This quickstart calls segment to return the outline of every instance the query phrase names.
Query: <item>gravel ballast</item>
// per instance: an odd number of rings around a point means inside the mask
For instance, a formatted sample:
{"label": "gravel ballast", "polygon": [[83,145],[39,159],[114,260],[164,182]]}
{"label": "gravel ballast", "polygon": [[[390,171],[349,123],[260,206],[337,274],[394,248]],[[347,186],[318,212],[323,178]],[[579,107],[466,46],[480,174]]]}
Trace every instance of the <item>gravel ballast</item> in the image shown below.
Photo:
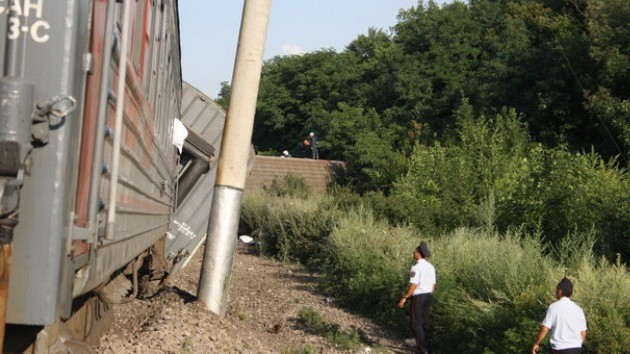
{"label": "gravel ballast", "polygon": [[[352,314],[336,306],[335,301],[317,292],[318,275],[310,273],[301,266],[284,264],[252,254],[246,245],[239,244],[234,262],[232,281],[227,316],[220,317],[210,312],[195,299],[203,251],[199,251],[177,277],[172,278],[170,285],[148,299],[137,300],[115,307],[115,322],[104,335],[95,350],[97,354],[128,353],[175,353],[179,354],[210,353],[409,353],[403,344],[404,339],[364,318]],[[323,335],[309,329],[298,320],[298,312],[308,307],[321,314],[326,323],[338,325],[342,332],[358,332],[362,341],[356,348],[342,351]]]}

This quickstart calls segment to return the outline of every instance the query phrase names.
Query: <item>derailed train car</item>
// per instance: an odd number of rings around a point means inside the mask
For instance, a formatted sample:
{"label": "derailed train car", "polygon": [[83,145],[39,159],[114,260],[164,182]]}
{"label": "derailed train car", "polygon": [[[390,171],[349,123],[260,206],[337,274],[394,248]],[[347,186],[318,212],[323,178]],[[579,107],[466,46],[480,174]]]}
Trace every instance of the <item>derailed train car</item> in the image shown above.
{"label": "derailed train car", "polygon": [[[184,81],[181,111],[181,120],[187,129],[188,133],[179,162],[178,171],[177,199],[176,210],[169,227],[167,234],[165,255],[171,265],[169,275],[177,275],[179,271],[195,253],[205,240],[214,190],[217,168],[216,157],[219,156],[226,117],[226,113],[224,109],[206,95]],[[247,164],[248,175],[253,168],[255,153],[253,146],[250,146]]]}
{"label": "derailed train car", "polygon": [[205,238],[216,176],[217,165],[214,160],[219,155],[226,115],[225,111],[216,103],[204,94],[184,81],[181,112],[181,120],[187,129],[188,133],[180,159],[178,170],[177,208],[167,233],[166,248],[166,258],[173,264],[168,275],[175,275],[202,243]]}
{"label": "derailed train car", "polygon": [[[177,0],[84,0],[64,1],[42,0],[0,0],[0,46],[5,52],[0,58],[3,74],[0,80],[0,246],[0,325],[7,324],[4,339],[4,352],[54,353],[88,351],[86,343],[98,338],[111,316],[111,304],[130,300],[142,292],[141,283],[161,278],[175,266],[182,248],[176,245],[176,234],[167,240],[166,235],[178,202],[177,177],[185,174],[177,167],[178,155],[172,143],[173,120],[180,115],[182,89]],[[206,164],[198,169],[208,170],[216,149],[203,134],[192,133],[188,141],[191,150]]]}

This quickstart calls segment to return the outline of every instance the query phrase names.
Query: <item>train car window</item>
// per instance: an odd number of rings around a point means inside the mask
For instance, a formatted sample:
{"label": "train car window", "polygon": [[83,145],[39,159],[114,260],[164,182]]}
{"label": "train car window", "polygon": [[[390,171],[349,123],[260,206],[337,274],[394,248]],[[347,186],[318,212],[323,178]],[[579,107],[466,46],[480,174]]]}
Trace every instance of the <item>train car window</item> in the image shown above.
{"label": "train car window", "polygon": [[177,169],[177,180],[179,181],[187,172],[190,168],[194,160],[194,156],[184,149],[183,149],[181,154],[179,158],[179,163]]}
{"label": "train car window", "polygon": [[177,179],[178,183],[177,194],[177,205],[181,205],[201,176],[209,171],[212,163],[215,148],[201,137],[192,131],[190,131],[185,141],[178,168],[178,172]]}

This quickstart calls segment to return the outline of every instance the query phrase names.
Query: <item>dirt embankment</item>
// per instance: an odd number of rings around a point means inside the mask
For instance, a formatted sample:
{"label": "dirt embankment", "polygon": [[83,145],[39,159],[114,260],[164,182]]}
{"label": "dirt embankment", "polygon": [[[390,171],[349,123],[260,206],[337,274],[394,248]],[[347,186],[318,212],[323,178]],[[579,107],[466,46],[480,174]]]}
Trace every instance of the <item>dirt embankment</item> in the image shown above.
{"label": "dirt embankment", "polygon": [[[251,254],[244,245],[239,245],[235,260],[228,312],[227,317],[221,318],[206,310],[195,299],[196,290],[202,257],[200,251],[173,282],[171,287],[150,299],[133,301],[115,308],[115,323],[107,332],[95,350],[99,354],[124,353],[287,353],[409,353],[402,345],[403,339],[363,318],[349,313],[336,306],[333,300],[318,293],[316,289],[318,277],[295,265],[286,265]],[[308,329],[298,318],[298,312],[309,307],[321,315],[326,323],[339,326],[340,333],[358,332],[361,338],[360,344],[353,349],[343,351],[324,335]]]}

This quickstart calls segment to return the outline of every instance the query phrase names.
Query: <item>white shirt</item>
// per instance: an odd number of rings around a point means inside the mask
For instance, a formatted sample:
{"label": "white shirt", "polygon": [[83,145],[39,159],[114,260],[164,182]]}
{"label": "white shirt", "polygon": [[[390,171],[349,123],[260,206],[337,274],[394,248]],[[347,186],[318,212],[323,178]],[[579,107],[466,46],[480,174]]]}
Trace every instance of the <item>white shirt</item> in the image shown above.
{"label": "white shirt", "polygon": [[432,293],[436,280],[435,267],[423,258],[418,260],[416,264],[411,267],[410,275],[410,279],[409,283],[417,284],[417,286],[413,293],[414,297],[416,295],[427,293]]}
{"label": "white shirt", "polygon": [[582,309],[568,297],[563,297],[550,305],[545,318],[541,324],[551,330],[550,342],[553,349],[558,350],[582,347],[582,338],[580,332],[587,330],[586,318]]}

